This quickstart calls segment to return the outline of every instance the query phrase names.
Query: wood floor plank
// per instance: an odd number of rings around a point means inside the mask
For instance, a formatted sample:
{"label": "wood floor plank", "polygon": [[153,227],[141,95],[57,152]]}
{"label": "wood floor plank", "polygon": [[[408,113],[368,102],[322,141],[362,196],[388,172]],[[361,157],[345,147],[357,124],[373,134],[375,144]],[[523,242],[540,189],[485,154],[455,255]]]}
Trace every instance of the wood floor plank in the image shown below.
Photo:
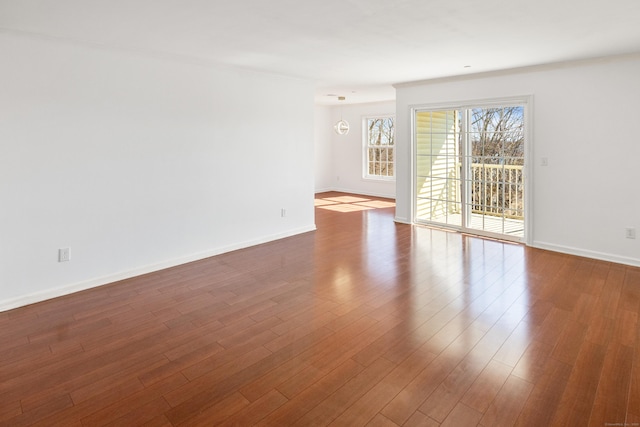
{"label": "wood floor plank", "polygon": [[0,399],[0,422],[3,422],[7,420],[12,418],[17,417],[22,414],[22,408],[19,400],[8,400]]}
{"label": "wood floor plank", "polygon": [[640,351],[637,350],[640,349],[640,331],[637,336],[638,342],[633,355],[632,368],[630,375],[630,384],[628,408],[627,416],[635,419],[633,421],[629,421],[629,418],[626,422],[640,422]]}
{"label": "wood floor plank", "polygon": [[220,388],[224,381],[246,368],[268,357],[272,353],[262,347],[259,347],[246,353],[239,357],[236,355],[225,363],[209,372],[193,378],[178,388],[171,390],[164,394],[165,399],[169,402],[172,407],[168,415],[172,422],[183,421],[202,410],[215,403],[214,396],[221,398],[227,394],[227,390],[222,390],[214,394],[212,390]]}
{"label": "wood floor plank", "polygon": [[323,371],[311,365],[307,357],[303,356],[308,348],[330,335],[331,331],[325,328],[321,328],[295,341],[284,348],[280,348],[277,352],[291,352],[292,355],[301,355],[292,358],[273,369],[254,381],[241,388],[240,391],[248,400],[253,401],[265,394],[270,390],[275,388],[288,397],[294,396],[296,392],[291,390],[299,389],[299,384],[304,383],[306,375],[316,376]]}
{"label": "wood floor plank", "polygon": [[348,360],[314,382],[309,387],[305,388],[299,393],[295,394],[291,399],[260,422],[259,425],[272,426],[292,425],[295,423],[346,383],[364,370],[364,367],[349,359]]}
{"label": "wood floor plank", "polygon": [[533,384],[526,381],[515,376],[511,375],[507,380],[498,394],[484,414],[480,421],[480,425],[487,427],[500,426],[513,426],[520,415],[521,411],[533,388]]}
{"label": "wood floor plank", "polygon": [[555,359],[561,361],[569,365],[573,365],[585,339],[588,327],[580,322],[569,320],[567,324],[560,335],[551,355]]}
{"label": "wood floor plank", "polygon": [[[555,413],[559,409],[559,405],[570,375],[571,367],[564,363],[549,357],[546,364],[544,371],[540,378],[535,381],[534,386],[516,422],[516,425],[523,426],[535,426],[550,425]],[[544,407],[544,411],[539,409]]]}
{"label": "wood floor plank", "polygon": [[564,392],[561,398],[552,423],[554,425],[588,425],[601,374],[605,356],[605,348],[604,346],[585,341],[578,355],[573,369],[569,378]]}
{"label": "wood floor plank", "polygon": [[402,425],[405,427],[437,427],[441,424],[425,415],[419,411],[417,411]]}
{"label": "wood floor plank", "polygon": [[73,402],[68,394],[64,394],[57,396],[53,396],[41,405],[22,412],[21,414],[8,419],[3,424],[10,426],[29,426],[53,416],[73,406]]}
{"label": "wood floor plank", "polygon": [[254,425],[261,420],[288,401],[288,399],[276,390],[273,390],[247,406],[244,410],[237,412],[226,420],[218,424],[220,426],[231,426]]}
{"label": "wood floor plank", "polygon": [[368,366],[297,421],[295,425],[301,426],[312,425],[342,425],[346,426],[365,425],[374,417],[377,411],[371,412],[372,407],[369,405],[378,397],[377,393],[367,393],[377,384],[395,367],[394,363],[382,358]]}
{"label": "wood floor plank", "polygon": [[366,424],[366,427],[399,427],[398,425],[382,415],[378,413],[370,422]]}
{"label": "wood floor plank", "polygon": [[484,413],[495,398],[512,372],[512,368],[492,359],[486,366],[483,371],[465,393],[460,402],[481,413]]}
{"label": "wood floor plank", "polygon": [[451,373],[465,357],[469,351],[473,348],[482,337],[481,333],[474,336],[473,332],[469,335],[462,333],[442,352],[418,375],[388,404],[384,408],[381,413],[391,420],[399,424],[403,424],[423,403]]}
{"label": "wood floor plank", "polygon": [[542,323],[541,317],[545,319],[552,307],[548,302],[537,301],[530,309],[527,313],[526,318],[519,323],[511,334],[503,344],[494,357],[495,360],[511,367],[515,367],[533,340]]}
{"label": "wood floor plank", "polygon": [[434,426],[439,425],[598,425],[640,422],[640,268],[423,227],[394,223],[393,200],[331,192],[317,194],[316,220],[317,230],[120,281],[89,290],[0,313],[0,426],[145,425],[149,426],[264,425]]}
{"label": "wood floor plank", "polygon": [[[182,374],[177,374],[144,389],[128,395],[124,399],[105,407],[82,419],[83,424],[92,425],[104,425],[107,423],[115,421],[125,416],[138,408],[153,402],[163,403],[159,400],[167,391],[177,389],[188,382]],[[163,404],[163,412],[167,409]]]}
{"label": "wood floor plank", "polygon": [[449,414],[446,419],[442,422],[441,427],[473,426],[478,424],[482,418],[483,414],[459,402],[455,407]]}
{"label": "wood floor plank", "polygon": [[218,403],[202,411],[187,421],[181,424],[181,426],[188,427],[186,426],[194,427],[206,425],[217,425],[226,420],[233,415],[239,412],[248,406],[251,403],[240,393],[237,392],[232,394]]}
{"label": "wood floor plank", "polygon": [[612,343],[607,350],[598,387],[589,422],[589,426],[603,425],[606,423],[624,423],[627,415],[630,385],[630,372],[632,372],[633,354],[633,349],[617,343]]}
{"label": "wood floor plank", "polygon": [[169,404],[161,397],[144,404],[134,409],[122,416],[104,425],[114,427],[123,426],[127,425],[132,426],[142,425],[155,419],[157,414],[162,413],[169,409]]}
{"label": "wood floor plank", "polygon": [[503,344],[511,332],[525,314],[521,307],[513,302],[520,293],[516,292],[509,298],[500,298],[486,310],[479,315],[470,328],[476,326],[481,334],[486,331],[482,325],[488,320],[483,314],[494,309],[492,307],[503,307],[499,310],[501,314],[496,322],[492,315],[490,321],[495,321],[473,348],[420,407],[420,411],[428,415],[433,419],[440,422],[444,422],[450,412],[460,401],[472,384],[491,360],[493,356]]}

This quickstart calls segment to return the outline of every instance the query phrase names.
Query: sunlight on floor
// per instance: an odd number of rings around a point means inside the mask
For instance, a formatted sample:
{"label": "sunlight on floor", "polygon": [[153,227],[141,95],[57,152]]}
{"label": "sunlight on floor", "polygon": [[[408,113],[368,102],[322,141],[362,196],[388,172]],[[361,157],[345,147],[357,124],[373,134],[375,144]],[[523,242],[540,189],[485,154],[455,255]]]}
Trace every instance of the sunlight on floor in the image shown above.
{"label": "sunlight on floor", "polygon": [[348,212],[363,211],[372,209],[376,209],[394,207],[395,203],[392,201],[374,200],[366,198],[350,196],[340,196],[338,197],[316,198],[315,201],[315,206],[319,208],[325,209],[338,212]]}

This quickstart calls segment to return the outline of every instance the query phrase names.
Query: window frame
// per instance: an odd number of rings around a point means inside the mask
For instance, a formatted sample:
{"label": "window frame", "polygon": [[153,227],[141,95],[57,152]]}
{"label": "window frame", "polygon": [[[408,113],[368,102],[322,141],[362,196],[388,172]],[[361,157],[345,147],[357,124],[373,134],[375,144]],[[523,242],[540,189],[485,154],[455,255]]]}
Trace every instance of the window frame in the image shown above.
{"label": "window frame", "polygon": [[[396,157],[397,153],[395,141],[396,135],[396,118],[395,114],[381,114],[377,115],[367,115],[362,117],[362,177],[364,180],[379,181],[394,182],[396,179]],[[391,163],[393,166],[393,176],[386,176],[371,174],[369,174],[369,124],[369,120],[376,120],[378,119],[393,119],[393,134],[394,144],[391,146],[387,146],[387,149],[391,148],[393,152],[393,159],[391,162],[387,161],[387,164]]]}

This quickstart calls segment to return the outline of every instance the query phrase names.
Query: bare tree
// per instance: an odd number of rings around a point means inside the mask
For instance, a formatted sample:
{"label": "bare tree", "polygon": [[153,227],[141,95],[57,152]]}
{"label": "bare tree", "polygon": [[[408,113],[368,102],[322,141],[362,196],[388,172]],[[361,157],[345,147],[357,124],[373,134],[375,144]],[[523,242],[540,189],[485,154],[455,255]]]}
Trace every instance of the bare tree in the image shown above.
{"label": "bare tree", "polygon": [[368,123],[369,161],[369,174],[385,176],[393,176],[394,144],[395,135],[394,122],[392,117],[369,119]]}
{"label": "bare tree", "polygon": [[471,124],[472,136],[472,157],[484,157],[485,162],[493,163],[491,158],[507,158],[520,163],[524,155],[524,124],[523,109],[520,105],[501,108],[478,108],[472,110]]}
{"label": "bare tree", "polygon": [[474,210],[501,216],[518,217],[522,216],[523,202],[523,181],[521,168],[516,167],[524,165],[524,123],[523,108],[518,106],[499,108],[478,108],[472,110],[471,119],[471,148],[474,164],[497,165],[504,165],[504,168],[487,167],[474,169],[472,194]]}

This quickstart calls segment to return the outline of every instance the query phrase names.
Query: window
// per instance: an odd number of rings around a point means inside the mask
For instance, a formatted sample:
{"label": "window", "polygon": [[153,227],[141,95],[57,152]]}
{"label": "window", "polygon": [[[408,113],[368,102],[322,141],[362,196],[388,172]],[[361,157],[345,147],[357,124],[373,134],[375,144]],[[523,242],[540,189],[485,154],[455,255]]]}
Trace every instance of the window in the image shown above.
{"label": "window", "polygon": [[394,117],[387,116],[385,117],[379,117],[365,118],[364,121],[365,130],[364,135],[364,177],[376,179],[394,179],[395,138]]}

